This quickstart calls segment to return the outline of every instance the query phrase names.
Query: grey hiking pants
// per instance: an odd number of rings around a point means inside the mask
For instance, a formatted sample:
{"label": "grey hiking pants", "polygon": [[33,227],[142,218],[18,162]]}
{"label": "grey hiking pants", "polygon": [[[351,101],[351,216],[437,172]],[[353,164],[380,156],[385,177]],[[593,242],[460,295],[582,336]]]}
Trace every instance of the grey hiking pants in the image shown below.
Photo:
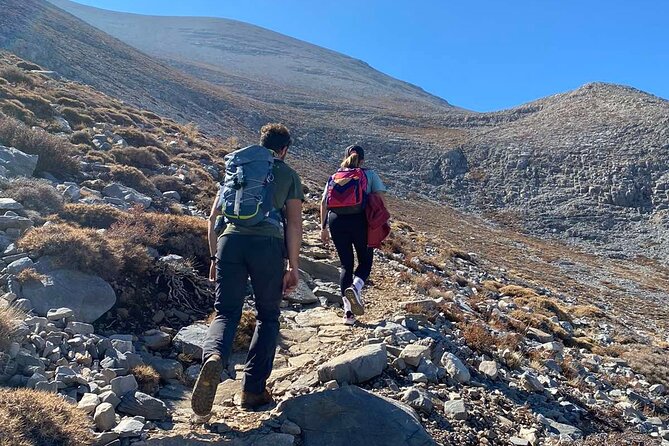
{"label": "grey hiking pants", "polygon": [[263,392],[272,370],[279,331],[280,304],[282,299],[283,278],[285,269],[284,250],[284,241],[274,237],[242,235],[227,235],[219,238],[217,250],[217,261],[216,299],[215,306],[216,316],[209,328],[203,350],[203,361],[213,354],[219,354],[226,366],[231,353],[234,338],[240,321],[246,290],[247,280],[250,275],[254,292],[257,317],[255,332],[248,353],[242,385],[244,391],[258,394]]}

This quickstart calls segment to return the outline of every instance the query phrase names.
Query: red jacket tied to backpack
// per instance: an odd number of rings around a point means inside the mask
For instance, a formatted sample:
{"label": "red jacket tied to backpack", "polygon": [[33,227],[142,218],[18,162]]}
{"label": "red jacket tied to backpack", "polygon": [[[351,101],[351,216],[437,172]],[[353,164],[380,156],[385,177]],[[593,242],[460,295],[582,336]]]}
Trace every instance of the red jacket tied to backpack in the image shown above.
{"label": "red jacket tied to backpack", "polygon": [[390,214],[385,206],[382,198],[376,194],[372,194],[367,197],[367,201],[365,209],[368,226],[368,247],[373,248],[379,248],[382,242],[390,233],[391,229],[389,223]]}

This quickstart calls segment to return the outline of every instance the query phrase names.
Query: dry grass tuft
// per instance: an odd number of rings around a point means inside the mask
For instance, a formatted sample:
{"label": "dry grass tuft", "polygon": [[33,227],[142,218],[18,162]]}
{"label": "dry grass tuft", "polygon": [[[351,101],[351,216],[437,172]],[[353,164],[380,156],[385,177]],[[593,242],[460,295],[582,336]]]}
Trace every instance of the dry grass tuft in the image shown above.
{"label": "dry grass tuft", "polygon": [[669,362],[666,360],[669,355],[669,351],[665,349],[640,345],[629,346],[629,349],[622,354],[622,357],[627,360],[630,366],[636,373],[645,375],[646,379],[653,384],[657,383],[662,384],[666,387],[669,387]]}
{"label": "dry grass tuft", "polygon": [[139,365],[130,370],[130,372],[136,379],[139,386],[139,390],[144,393],[151,395],[155,395],[159,391],[160,376],[156,370],[152,366],[146,365]]}
{"label": "dry grass tuft", "polygon": [[11,306],[6,307],[0,307],[0,353],[6,352],[10,345],[14,340],[19,321],[24,317],[23,313]]}
{"label": "dry grass tuft", "polygon": [[29,282],[33,282],[37,281],[38,282],[46,279],[46,276],[37,272],[34,268],[27,268],[19,273],[16,278],[19,282],[23,284]]}
{"label": "dry grass tuft", "polygon": [[18,84],[22,84],[28,87],[33,87],[34,82],[31,76],[24,71],[17,67],[6,67],[0,71],[0,77],[6,80],[11,83]]}
{"label": "dry grass tuft", "polygon": [[606,316],[603,310],[593,305],[581,305],[568,309],[569,313],[573,316],[579,318],[585,317],[592,318],[602,318]]}
{"label": "dry grass tuft", "polygon": [[250,310],[245,310],[242,314],[233,344],[233,351],[239,352],[248,350],[255,330],[256,320],[256,316],[254,312]]}
{"label": "dry grass tuft", "polygon": [[52,135],[41,129],[32,129],[16,119],[0,115],[0,143],[10,146],[29,154],[38,155],[37,171],[47,171],[56,174],[73,174],[79,171],[79,164],[73,157],[75,152],[73,146],[67,141]]}
{"label": "dry grass tuft", "polygon": [[62,210],[58,213],[58,217],[65,221],[89,228],[106,229],[118,221],[122,219],[125,213],[110,205],[66,204]]}
{"label": "dry grass tuft", "polygon": [[92,444],[92,432],[89,419],[85,414],[74,407],[66,403],[57,395],[26,389],[0,389],[0,446],[82,446]]}
{"label": "dry grass tuft", "polygon": [[51,184],[44,180],[29,178],[19,178],[2,185],[2,190],[1,195],[12,198],[22,204],[25,209],[32,210],[44,215],[59,212],[63,207],[64,202],[63,197]]}
{"label": "dry grass tuft", "polygon": [[112,165],[110,167],[113,180],[121,183],[126,186],[130,187],[142,193],[153,194],[154,192],[154,186],[144,174],[138,169],[132,166]]}
{"label": "dry grass tuft", "polygon": [[523,287],[515,285],[508,285],[497,289],[501,294],[513,297],[525,298],[526,299],[538,298],[539,296],[535,291],[528,288]]}
{"label": "dry grass tuft", "polygon": [[152,152],[148,147],[138,148],[129,147],[123,148],[112,149],[109,153],[114,158],[117,163],[138,168],[153,169],[157,168],[162,164],[164,164],[165,159],[163,158],[159,161],[157,154]]}
{"label": "dry grass tuft", "polygon": [[132,128],[128,129],[121,129],[116,132],[119,135],[130,145],[136,147],[145,147],[147,146],[162,147],[161,142],[152,135],[146,132],[145,132]]}

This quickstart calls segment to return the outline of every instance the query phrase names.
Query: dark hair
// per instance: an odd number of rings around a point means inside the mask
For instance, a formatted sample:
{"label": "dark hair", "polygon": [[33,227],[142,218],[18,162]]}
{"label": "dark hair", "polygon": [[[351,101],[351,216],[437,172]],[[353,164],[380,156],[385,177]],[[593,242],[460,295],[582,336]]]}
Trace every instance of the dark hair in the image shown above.
{"label": "dark hair", "polygon": [[292,142],[289,130],[285,125],[278,123],[270,123],[262,126],[260,133],[260,144],[264,147],[271,150],[278,151],[282,150],[284,147],[288,147]]}
{"label": "dark hair", "polygon": [[361,146],[357,145],[351,145],[346,148],[345,151],[344,159],[341,164],[341,168],[358,168],[364,159],[364,150]]}

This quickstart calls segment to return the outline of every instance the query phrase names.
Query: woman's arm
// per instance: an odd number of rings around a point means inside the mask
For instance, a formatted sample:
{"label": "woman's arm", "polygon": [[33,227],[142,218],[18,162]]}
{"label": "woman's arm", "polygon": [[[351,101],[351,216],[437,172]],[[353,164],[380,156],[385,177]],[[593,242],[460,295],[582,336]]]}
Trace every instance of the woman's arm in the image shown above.
{"label": "woman's arm", "polygon": [[326,246],[329,242],[330,237],[327,226],[328,213],[327,204],[327,186],[326,188],[326,192],[323,194],[320,206],[320,214],[321,236],[321,240]]}

